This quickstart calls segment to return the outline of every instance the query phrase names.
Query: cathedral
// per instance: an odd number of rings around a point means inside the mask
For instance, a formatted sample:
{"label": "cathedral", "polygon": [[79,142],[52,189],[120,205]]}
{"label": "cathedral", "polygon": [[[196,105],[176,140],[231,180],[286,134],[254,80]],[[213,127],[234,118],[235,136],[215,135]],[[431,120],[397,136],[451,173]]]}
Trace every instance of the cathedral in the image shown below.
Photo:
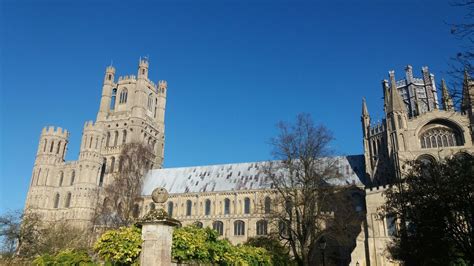
{"label": "cathedral", "polygon": [[[124,144],[137,142],[151,146],[154,159],[148,163],[151,169],[145,177],[142,192],[143,199],[138,206],[141,215],[156,207],[151,199],[151,192],[158,187],[164,187],[171,194],[165,206],[169,214],[183,223],[214,228],[221,235],[235,244],[244,242],[250,237],[269,234],[271,227],[267,218],[272,207],[272,195],[274,191],[271,180],[262,173],[261,169],[265,162],[255,162],[175,168],[162,168],[165,139],[165,113],[167,89],[167,81],[161,80],[155,83],[148,78],[149,63],[147,59],[139,59],[137,75],[115,77],[115,67],[106,67],[99,110],[95,122],[89,121],[84,124],[78,161],[64,161],[70,132],[59,127],[45,127],[41,133],[25,207],[42,215],[45,220],[65,220],[75,225],[84,227],[90,225],[99,199],[104,187],[110,183],[120,166],[119,155]],[[358,187],[361,193],[354,194],[355,206],[364,218],[358,235],[354,237],[354,243],[350,252],[350,265],[398,265],[395,261],[391,261],[386,250],[393,229],[386,220],[379,217],[376,210],[384,203],[383,191],[394,179],[399,177],[406,160],[437,160],[442,157],[474,154],[474,82],[465,74],[461,108],[457,112],[443,80],[441,84],[441,105],[434,76],[426,67],[422,67],[421,78],[414,77],[412,66],[407,66],[404,79],[396,80],[394,71],[389,71],[389,80],[382,80],[382,89],[384,100],[384,119],[379,123],[372,123],[365,99],[362,104],[363,155],[341,156],[334,158],[342,181],[337,185]]]}

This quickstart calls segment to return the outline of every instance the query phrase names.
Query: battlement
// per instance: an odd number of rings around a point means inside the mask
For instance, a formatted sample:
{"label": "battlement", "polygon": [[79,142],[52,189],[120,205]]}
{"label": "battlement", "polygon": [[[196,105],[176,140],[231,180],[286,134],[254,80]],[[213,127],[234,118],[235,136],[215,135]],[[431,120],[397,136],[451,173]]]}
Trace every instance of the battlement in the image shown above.
{"label": "battlement", "polygon": [[63,138],[67,138],[69,137],[69,133],[66,129],[62,129],[61,127],[47,126],[42,129],[42,133],[41,134],[42,136],[47,135],[54,135]]}
{"label": "battlement", "polygon": [[120,76],[118,79],[119,83],[121,81],[131,81],[135,82],[136,80],[136,76],[134,75],[127,75],[123,76]]}
{"label": "battlement", "polygon": [[88,121],[86,121],[84,125],[84,131],[89,130],[93,130],[95,129],[95,125],[94,121],[90,120]]}
{"label": "battlement", "polygon": [[110,72],[115,73],[116,69],[112,66],[108,66],[106,69],[106,72],[109,73]]}
{"label": "battlement", "polygon": [[147,67],[149,66],[149,62],[147,57],[146,57],[141,58],[140,56],[139,62],[139,66],[142,67]]}
{"label": "battlement", "polygon": [[376,124],[370,126],[369,135],[373,135],[381,133],[386,131],[385,125],[382,123],[380,122]]}
{"label": "battlement", "polygon": [[370,187],[366,187],[365,190],[366,194],[377,193],[383,192],[392,186],[393,185],[378,185],[376,186]]}
{"label": "battlement", "polygon": [[159,84],[158,88],[162,89],[160,88],[166,89],[167,87],[167,81],[165,80],[159,80],[158,84]]}

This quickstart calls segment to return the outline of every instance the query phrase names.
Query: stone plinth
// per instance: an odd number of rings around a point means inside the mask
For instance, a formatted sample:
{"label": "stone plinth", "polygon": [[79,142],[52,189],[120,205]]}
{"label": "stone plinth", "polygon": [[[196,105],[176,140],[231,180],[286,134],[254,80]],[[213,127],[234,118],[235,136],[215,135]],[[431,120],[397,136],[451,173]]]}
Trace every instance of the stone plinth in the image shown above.
{"label": "stone plinth", "polygon": [[171,260],[172,236],[174,227],[182,225],[178,220],[169,217],[167,213],[162,209],[150,211],[142,220],[140,223],[142,227],[142,249],[140,257],[140,265],[145,266],[171,266],[172,264]]}

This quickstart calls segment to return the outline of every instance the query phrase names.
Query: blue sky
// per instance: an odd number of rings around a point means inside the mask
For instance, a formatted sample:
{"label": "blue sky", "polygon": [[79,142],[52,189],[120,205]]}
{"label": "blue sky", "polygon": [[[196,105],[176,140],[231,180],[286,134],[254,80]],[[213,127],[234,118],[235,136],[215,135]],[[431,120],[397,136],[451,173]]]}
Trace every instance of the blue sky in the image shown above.
{"label": "blue sky", "polygon": [[317,122],[323,123],[333,131],[336,139],[332,146],[340,154],[362,154],[360,116],[362,96],[366,98],[374,120],[382,118],[381,82],[393,68],[398,80],[404,77],[403,68],[412,63],[416,75],[421,76],[421,66],[428,65],[439,82],[449,68],[449,58],[459,50],[460,42],[450,36],[448,22],[461,21],[465,11],[450,6],[448,1],[243,1],[24,1],[2,0],[0,6],[0,85],[1,90],[0,169],[0,210],[23,208],[41,129],[48,124],[60,126],[71,131],[67,160],[77,160],[83,123],[94,119],[99,106],[103,73],[112,59],[118,75],[136,74],[138,57],[148,55],[150,59],[150,78],[155,81],[163,79],[168,81],[168,96],[166,121],[165,167],[170,167],[267,160],[271,158],[268,139],[276,134],[275,124],[281,120],[290,121],[300,112],[310,113]]}

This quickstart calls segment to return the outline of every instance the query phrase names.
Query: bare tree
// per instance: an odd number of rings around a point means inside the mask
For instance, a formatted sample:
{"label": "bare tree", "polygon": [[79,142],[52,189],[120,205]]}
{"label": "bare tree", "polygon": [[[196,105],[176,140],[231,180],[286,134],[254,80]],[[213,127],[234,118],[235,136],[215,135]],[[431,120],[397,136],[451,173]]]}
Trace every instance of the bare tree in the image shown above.
{"label": "bare tree", "polygon": [[12,256],[29,258],[46,253],[53,254],[64,248],[77,249],[86,249],[86,239],[87,235],[84,231],[69,224],[65,221],[58,221],[46,223],[42,221],[42,217],[37,213],[32,211],[27,210],[24,212],[20,211],[16,211],[0,216],[0,234],[3,238],[3,250],[4,254]]}
{"label": "bare tree", "polygon": [[330,227],[329,223],[334,219],[333,206],[332,202],[335,198],[337,188],[330,184],[341,177],[338,172],[336,159],[329,157],[333,154],[329,146],[334,136],[324,125],[315,125],[310,116],[306,114],[299,114],[294,124],[278,123],[279,134],[270,141],[273,147],[273,155],[276,160],[268,163],[264,170],[265,174],[271,178],[276,193],[274,206],[282,206],[272,214],[278,223],[280,239],[287,240],[293,255],[298,265],[315,265],[315,256],[319,248],[318,242]]}
{"label": "bare tree", "polygon": [[95,224],[99,226],[110,227],[116,228],[122,226],[127,226],[133,223],[138,216],[139,210],[139,204],[141,200],[141,193],[144,175],[151,168],[154,157],[151,147],[140,143],[130,143],[123,146],[119,159],[118,172],[112,173],[113,179],[110,183],[106,185],[97,203],[95,220]]}
{"label": "bare tree", "polygon": [[461,49],[456,55],[452,57],[451,64],[451,69],[447,72],[452,76],[452,81],[450,84],[450,94],[455,106],[459,106],[461,102],[464,74],[466,71],[470,76],[474,76],[474,62],[473,64],[474,56],[474,0],[455,0],[451,2],[452,6],[463,9],[466,15],[462,16],[464,21],[455,23],[450,23],[451,33],[454,37],[460,41]]}

